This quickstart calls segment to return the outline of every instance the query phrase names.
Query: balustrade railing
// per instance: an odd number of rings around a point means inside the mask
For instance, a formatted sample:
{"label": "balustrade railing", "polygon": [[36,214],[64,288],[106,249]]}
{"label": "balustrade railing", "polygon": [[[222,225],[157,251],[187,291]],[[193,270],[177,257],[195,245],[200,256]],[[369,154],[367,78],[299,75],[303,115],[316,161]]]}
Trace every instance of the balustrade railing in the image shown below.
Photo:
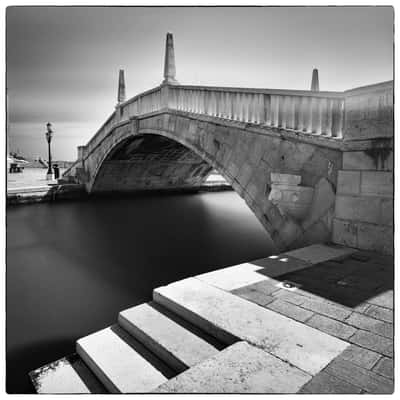
{"label": "balustrade railing", "polygon": [[[231,88],[196,86],[170,85],[162,85],[134,97],[118,105],[113,113],[85,147],[85,154],[91,152],[118,123],[129,120],[129,118],[154,112],[165,109],[170,109],[269,127],[295,131],[311,135],[316,135],[333,138],[343,138],[345,114],[347,122],[359,118],[360,107],[368,111],[372,104],[386,118],[387,110],[393,112],[393,82],[391,81],[345,92],[323,92],[287,90]],[[361,135],[357,130],[356,135]],[[350,133],[345,134],[350,137]]]}
{"label": "balustrade railing", "polygon": [[171,86],[168,92],[168,108],[248,123],[258,124],[266,126],[303,132],[310,134],[341,138],[342,134],[344,97],[342,93],[330,92],[316,92],[273,90],[254,90],[226,88],[196,87],[186,86]]}

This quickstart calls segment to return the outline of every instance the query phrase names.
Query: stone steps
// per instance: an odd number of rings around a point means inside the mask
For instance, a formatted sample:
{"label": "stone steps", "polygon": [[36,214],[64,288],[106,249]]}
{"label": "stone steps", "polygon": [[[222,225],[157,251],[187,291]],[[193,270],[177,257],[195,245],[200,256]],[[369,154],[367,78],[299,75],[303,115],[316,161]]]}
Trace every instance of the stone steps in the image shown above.
{"label": "stone steps", "polygon": [[97,332],[78,340],[76,345],[77,353],[107,389],[110,393],[142,393],[149,392],[176,374],[165,365],[140,343],[118,326],[113,326]]}
{"label": "stone steps", "polygon": [[[38,393],[128,393],[169,392],[189,393],[193,392],[216,393],[295,393],[347,347],[348,343],[239,297],[229,292],[250,285],[273,285],[277,282],[272,277],[284,272],[310,267],[325,256],[322,247],[312,247],[312,256],[298,252],[295,257],[290,253],[232,267],[182,280],[154,290],[152,302],[136,306],[120,312],[117,324],[79,339],[76,345],[77,355],[57,361],[30,373],[31,378]],[[329,249],[329,258],[345,257],[347,249]]]}
{"label": "stone steps", "polygon": [[107,393],[107,391],[97,378],[93,374],[76,353],[74,355],[63,358],[43,367],[37,369],[29,373],[31,379],[38,394],[98,394]]}
{"label": "stone steps", "polygon": [[303,385],[311,379],[311,375],[283,361],[260,349],[242,341],[234,344],[214,356],[191,368],[158,387],[154,392],[161,393],[275,393],[297,393]]}
{"label": "stone steps", "polygon": [[142,343],[151,351],[175,370],[181,372],[218,353],[219,350],[211,344],[177,322],[170,315],[168,316],[154,305],[146,303],[120,312],[118,319],[118,324]]}
{"label": "stone steps", "polygon": [[225,343],[230,344],[238,340],[244,340],[258,347],[312,375],[316,374],[347,347],[348,343],[312,328],[220,289],[209,285],[196,278],[188,278],[154,290],[152,299],[213,335]]}

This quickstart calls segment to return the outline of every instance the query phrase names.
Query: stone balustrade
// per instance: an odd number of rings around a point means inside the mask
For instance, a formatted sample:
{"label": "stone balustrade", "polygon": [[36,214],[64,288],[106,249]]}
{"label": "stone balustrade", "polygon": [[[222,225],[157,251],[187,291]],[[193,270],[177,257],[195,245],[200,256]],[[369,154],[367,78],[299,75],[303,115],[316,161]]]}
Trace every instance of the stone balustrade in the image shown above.
{"label": "stone balustrade", "polygon": [[169,90],[168,107],[172,109],[249,123],[319,135],[341,138],[343,130],[343,112],[344,98],[343,93],[329,92],[270,90],[185,86],[172,86]]}
{"label": "stone balustrade", "polygon": [[[268,128],[276,128],[310,135],[337,139],[352,140],[374,138],[378,136],[391,137],[393,133],[387,126],[392,126],[389,114],[393,116],[393,80],[344,92],[324,92],[289,90],[232,88],[164,84],[140,94],[118,105],[115,110],[80,153],[84,159],[109,133],[115,126],[134,117],[168,109],[187,112],[246,123],[255,124]],[[367,132],[359,126],[367,124],[370,119],[375,120],[370,126],[380,125],[379,132]]]}

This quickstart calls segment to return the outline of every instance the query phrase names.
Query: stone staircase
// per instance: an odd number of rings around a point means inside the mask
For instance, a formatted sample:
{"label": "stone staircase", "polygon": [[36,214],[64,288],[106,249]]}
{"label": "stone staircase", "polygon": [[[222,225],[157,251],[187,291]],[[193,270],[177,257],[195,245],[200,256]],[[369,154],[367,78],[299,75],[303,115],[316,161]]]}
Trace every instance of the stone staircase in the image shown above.
{"label": "stone staircase", "polygon": [[[297,393],[304,385],[347,347],[348,343],[235,295],[229,291],[255,282],[273,284],[280,284],[270,277],[276,273],[276,263],[280,262],[283,274],[288,269],[306,268],[313,265],[312,252],[288,252],[282,259],[270,258],[252,263],[247,263],[182,280],[154,290],[152,302],[130,308],[119,313],[117,324],[79,339],[76,344],[76,354],[65,358],[31,372],[30,376],[38,393],[144,393],[148,392],[209,393]],[[351,253],[350,249],[317,245],[314,249],[315,259],[320,260],[322,254],[327,254],[330,260]],[[302,253],[306,254],[307,260],[301,258]],[[229,275],[231,279],[220,278]]]}

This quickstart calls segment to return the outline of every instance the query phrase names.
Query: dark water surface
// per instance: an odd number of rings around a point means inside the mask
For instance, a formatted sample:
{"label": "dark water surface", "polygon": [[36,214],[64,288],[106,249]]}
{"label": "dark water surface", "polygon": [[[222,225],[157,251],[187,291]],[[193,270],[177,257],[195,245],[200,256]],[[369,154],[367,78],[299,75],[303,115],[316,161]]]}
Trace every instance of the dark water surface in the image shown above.
{"label": "dark water surface", "polygon": [[242,200],[233,192],[145,196],[116,199],[100,199],[15,206],[7,209],[7,393],[25,393],[34,392],[28,377],[29,371],[74,352],[74,343],[76,339],[115,323],[119,311],[151,299],[152,289],[189,276],[270,255],[273,247],[264,229]]}

